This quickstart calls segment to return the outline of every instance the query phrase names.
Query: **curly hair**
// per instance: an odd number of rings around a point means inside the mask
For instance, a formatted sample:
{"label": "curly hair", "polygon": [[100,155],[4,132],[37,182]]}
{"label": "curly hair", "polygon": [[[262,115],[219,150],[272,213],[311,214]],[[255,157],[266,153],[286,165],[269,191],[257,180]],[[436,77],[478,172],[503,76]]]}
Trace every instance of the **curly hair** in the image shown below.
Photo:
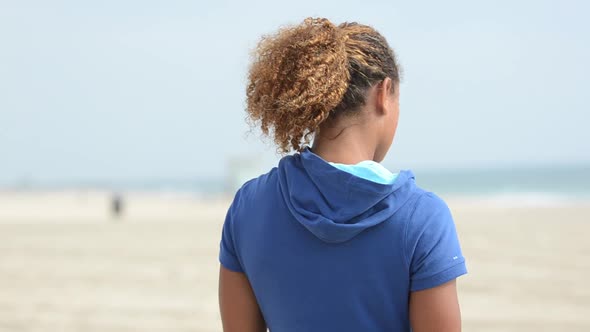
{"label": "curly hair", "polygon": [[371,27],[355,23],[344,23],[336,26],[324,18],[307,18],[299,25],[282,28],[274,35],[264,36],[253,53],[253,60],[249,71],[247,90],[247,111],[250,121],[259,126],[265,135],[272,136],[280,151],[284,153],[301,150],[310,142],[310,138],[318,129],[321,123],[338,114],[354,114],[365,102],[365,95],[368,88],[389,76],[395,83],[399,82],[399,71],[395,56],[384,37]]}

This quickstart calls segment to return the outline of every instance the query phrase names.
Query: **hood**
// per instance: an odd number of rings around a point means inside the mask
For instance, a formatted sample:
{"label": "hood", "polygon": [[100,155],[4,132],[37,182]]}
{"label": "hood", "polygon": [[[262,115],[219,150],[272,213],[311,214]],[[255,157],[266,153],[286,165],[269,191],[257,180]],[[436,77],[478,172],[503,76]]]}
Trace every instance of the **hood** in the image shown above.
{"label": "hood", "polygon": [[334,167],[307,148],[303,152],[282,158],[278,167],[279,184],[283,198],[291,213],[299,223],[324,242],[337,243],[348,241],[366,229],[377,225],[389,219],[409,198],[415,185],[413,172],[406,170],[401,171],[392,184],[382,184],[359,177]]}

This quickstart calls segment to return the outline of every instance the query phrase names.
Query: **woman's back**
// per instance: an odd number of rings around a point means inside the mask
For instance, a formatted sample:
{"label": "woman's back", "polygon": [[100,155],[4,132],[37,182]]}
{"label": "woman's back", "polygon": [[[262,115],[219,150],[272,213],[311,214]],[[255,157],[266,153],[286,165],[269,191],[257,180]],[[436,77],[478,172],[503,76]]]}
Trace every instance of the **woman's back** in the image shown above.
{"label": "woman's back", "polygon": [[[436,286],[453,279],[466,272],[451,217],[445,204],[435,196],[416,187],[411,171],[401,171],[393,184],[379,184],[342,171],[324,161],[308,149],[299,154],[283,158],[278,168],[244,185],[237,194],[225,223],[220,259],[225,268],[247,275],[267,325],[273,331],[409,331],[408,292]],[[436,243],[430,242],[431,238],[439,238]]]}

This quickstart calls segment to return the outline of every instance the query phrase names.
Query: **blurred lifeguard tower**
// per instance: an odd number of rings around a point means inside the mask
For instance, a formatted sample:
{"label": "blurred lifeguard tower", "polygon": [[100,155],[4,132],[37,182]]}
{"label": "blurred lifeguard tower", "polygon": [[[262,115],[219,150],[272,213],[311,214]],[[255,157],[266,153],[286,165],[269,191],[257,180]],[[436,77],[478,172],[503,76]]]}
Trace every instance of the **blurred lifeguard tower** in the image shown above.
{"label": "blurred lifeguard tower", "polygon": [[228,173],[226,183],[226,193],[232,195],[247,181],[257,177],[265,172],[263,162],[254,156],[240,156],[232,158],[228,161]]}

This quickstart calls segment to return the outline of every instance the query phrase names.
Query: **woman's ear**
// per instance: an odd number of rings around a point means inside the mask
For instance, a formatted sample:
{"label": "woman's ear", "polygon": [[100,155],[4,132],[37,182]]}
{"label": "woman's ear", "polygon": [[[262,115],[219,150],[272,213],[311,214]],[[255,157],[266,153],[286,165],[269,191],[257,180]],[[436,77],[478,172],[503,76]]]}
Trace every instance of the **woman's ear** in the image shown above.
{"label": "woman's ear", "polygon": [[379,114],[386,115],[390,111],[387,105],[389,99],[393,91],[393,83],[391,78],[387,77],[382,81],[381,81],[377,87],[376,92],[376,107]]}

